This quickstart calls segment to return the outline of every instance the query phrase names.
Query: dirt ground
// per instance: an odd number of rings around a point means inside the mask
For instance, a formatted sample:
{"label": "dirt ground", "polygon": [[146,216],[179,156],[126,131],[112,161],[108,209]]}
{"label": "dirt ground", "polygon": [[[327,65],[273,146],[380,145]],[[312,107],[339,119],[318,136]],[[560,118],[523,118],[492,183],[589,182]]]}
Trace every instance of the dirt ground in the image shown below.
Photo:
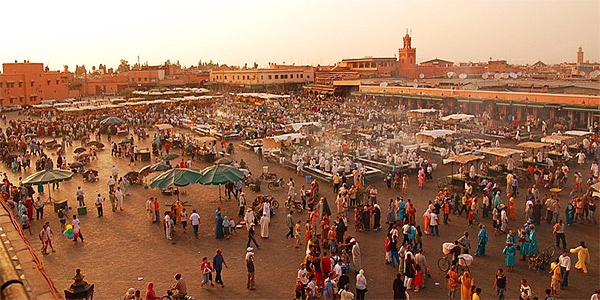
{"label": "dirt ground", "polygon": [[[111,157],[109,149],[98,153],[99,159],[91,162],[91,167],[100,170],[100,183],[83,183],[79,174],[67,182],[61,183],[59,189],[52,191],[53,198],[68,199],[69,206],[76,207],[75,192],[78,185],[84,189],[89,209],[87,215],[80,216],[85,242],[74,242],[62,236],[57,217],[49,206],[45,207],[45,220],[50,220],[55,234],[53,242],[57,252],[42,257],[46,267],[59,290],[71,285],[76,268],[80,268],[89,283],[95,284],[95,299],[122,299],[125,292],[131,287],[141,290],[143,296],[147,282],[154,282],[157,294],[163,294],[172,283],[174,273],[181,273],[187,282],[189,293],[197,299],[289,299],[293,296],[295,275],[303,258],[304,248],[295,249],[293,240],[286,240],[285,209],[282,205],[271,220],[269,240],[263,240],[257,237],[262,249],[256,249],[256,291],[250,291],[245,288],[246,273],[244,261],[247,238],[245,229],[235,233],[231,239],[214,239],[214,212],[217,205],[221,206],[224,215],[233,216],[237,224],[237,201],[218,201],[218,187],[197,185],[182,188],[181,199],[189,203],[188,210],[197,209],[201,217],[200,238],[195,239],[190,228],[184,234],[178,224],[172,242],[166,239],[161,225],[151,223],[145,216],[145,201],[150,196],[158,197],[163,212],[166,203],[172,203],[176,196],[163,196],[159,190],[145,189],[140,185],[131,185],[131,195],[125,198],[125,210],[114,212],[106,204],[104,218],[97,218],[92,197],[98,193],[107,197],[107,181],[112,165],[117,166],[120,175],[132,170],[138,170],[146,164],[138,161],[134,166],[128,166],[128,159]],[[390,299],[392,295],[392,283],[396,270],[384,263],[384,244],[385,232],[355,232],[352,220],[348,234],[356,236],[363,253],[363,263],[368,283],[367,299]],[[426,288],[417,293],[410,292],[411,299],[446,299],[446,280],[435,264],[441,255],[441,244],[458,238],[466,230],[470,232],[472,243],[476,243],[477,228],[468,228],[465,217],[453,216],[449,225],[440,225],[441,237],[423,236],[423,243],[432,273]],[[583,239],[589,247],[591,256],[590,275],[585,277],[576,270],[571,271],[569,287],[560,294],[566,299],[588,299],[595,289],[600,287],[598,271],[599,251],[599,225],[576,225],[566,228],[567,246],[574,247]],[[497,297],[492,288],[495,269],[504,266],[504,257],[501,253],[506,237],[493,235],[490,218],[482,220],[490,235],[486,256],[476,258],[471,267],[476,285],[483,289],[482,300]],[[543,290],[550,286],[550,278],[546,271],[537,272],[528,269],[526,263],[517,260],[515,271],[508,274],[507,299],[518,299],[518,281],[524,277],[530,282],[535,295],[543,297]],[[203,256],[212,257],[217,248],[221,249],[229,267],[223,271],[224,289],[219,286],[206,290],[200,288],[202,277],[198,269]],[[254,154],[237,147],[233,158],[246,160],[254,174],[258,174],[263,165],[269,165],[271,171],[285,178],[293,177],[298,186],[306,180],[291,170],[258,160]],[[410,182],[408,197],[413,199],[420,217],[429,200],[434,198],[437,187],[434,182],[429,182],[423,190],[418,190],[414,174]],[[554,243],[551,227],[543,222],[538,228],[538,246],[542,248]],[[397,196],[397,192],[387,189],[381,177],[376,180],[385,221],[387,199]],[[514,228],[523,224],[524,199],[520,196],[516,201],[517,220],[508,226]],[[442,165],[439,157],[432,157],[439,167],[433,177],[448,175],[451,168]],[[321,189],[333,207],[333,193],[330,185],[321,181]],[[5,170],[14,182],[32,172],[15,173]],[[282,204],[285,200],[286,190],[282,189],[272,193]],[[73,147],[67,149],[67,161],[73,161],[73,149],[80,145],[77,141]],[[42,226],[42,221],[34,221],[34,234]],[[35,234],[31,238],[32,245],[41,245]],[[194,162],[193,168],[204,168],[206,163]],[[294,215],[295,220],[307,218],[304,213]],[[245,188],[246,194],[252,199],[255,195]],[[528,183],[521,180],[522,193]],[[151,139],[139,143],[143,148]],[[423,224],[422,218],[417,217],[417,224]],[[355,278],[350,277],[353,288]],[[567,190],[573,185],[570,179]],[[578,260],[572,255],[573,264]],[[562,200],[567,196],[563,191]]]}

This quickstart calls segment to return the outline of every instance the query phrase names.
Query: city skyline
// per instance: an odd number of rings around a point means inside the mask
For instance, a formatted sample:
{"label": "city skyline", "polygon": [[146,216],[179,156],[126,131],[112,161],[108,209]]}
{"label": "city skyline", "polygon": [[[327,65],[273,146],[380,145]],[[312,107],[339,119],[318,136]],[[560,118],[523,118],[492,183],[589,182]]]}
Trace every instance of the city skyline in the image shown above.
{"label": "city skyline", "polygon": [[[269,62],[320,65],[334,64],[342,59],[369,56],[382,57],[394,57],[402,46],[402,38],[408,27],[413,34],[413,47],[418,49],[417,62],[437,58],[458,62],[475,62],[499,59],[515,64],[532,64],[539,60],[549,64],[575,61],[577,49],[582,46],[587,61],[600,61],[600,2],[584,0],[572,1],[468,1],[351,1],[246,1],[196,2],[174,1],[167,7],[154,7],[138,1],[117,2],[112,0],[96,4],[76,7],[63,2],[59,4],[35,1],[27,3],[13,2],[7,3],[6,24],[21,24],[5,32],[4,41],[0,47],[0,62],[28,61],[45,63],[53,70],[60,70],[67,64],[72,72],[76,65],[97,66],[101,63],[116,69],[121,59],[127,59],[133,65],[138,59],[151,65],[161,64],[167,60],[178,61],[184,66],[197,65],[199,60],[242,66],[246,63],[250,66],[255,62],[266,68]],[[31,11],[32,4],[37,8]]]}

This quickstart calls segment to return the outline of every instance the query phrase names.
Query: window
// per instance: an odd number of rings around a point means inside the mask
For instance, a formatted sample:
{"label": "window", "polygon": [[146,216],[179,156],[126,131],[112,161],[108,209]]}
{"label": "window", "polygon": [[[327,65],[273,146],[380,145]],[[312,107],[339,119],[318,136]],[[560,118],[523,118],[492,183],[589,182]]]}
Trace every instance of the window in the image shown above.
{"label": "window", "polygon": [[310,75],[307,75],[307,79],[311,78],[310,77]]}
{"label": "window", "polygon": [[303,75],[305,74],[300,74],[300,78],[303,78]]}
{"label": "window", "polygon": [[279,79],[279,75],[275,75],[275,79]]}
{"label": "window", "polygon": [[[264,76],[262,74],[260,78],[262,81],[264,78]],[[1,84],[0,86],[1,88]]]}
{"label": "window", "polygon": [[272,75],[268,75],[268,79],[271,80],[272,79]]}
{"label": "window", "polygon": [[141,76],[139,79],[138,77],[138,81],[141,82],[142,80]]}
{"label": "window", "polygon": [[20,81],[18,84],[18,87],[23,87],[23,82]]}
{"label": "window", "polygon": [[0,82],[0,88],[2,88],[3,84],[4,83]]}
{"label": "window", "polygon": [[47,85],[49,86],[51,81],[49,80],[47,80]]}
{"label": "window", "polygon": [[22,96],[20,97],[19,98],[19,102],[22,102],[20,103],[24,102],[24,97]]}
{"label": "window", "polygon": [[[34,81],[31,81],[30,83],[30,87],[34,87]],[[0,86],[1,88],[1,84]]]}
{"label": "window", "polygon": [[14,97],[10,97],[9,101],[12,105],[14,102]]}
{"label": "window", "polygon": [[59,85],[60,81],[58,78],[56,81],[56,85]]}
{"label": "window", "polygon": [[146,77],[144,77],[144,81],[146,81],[147,83],[148,79],[147,77]]}

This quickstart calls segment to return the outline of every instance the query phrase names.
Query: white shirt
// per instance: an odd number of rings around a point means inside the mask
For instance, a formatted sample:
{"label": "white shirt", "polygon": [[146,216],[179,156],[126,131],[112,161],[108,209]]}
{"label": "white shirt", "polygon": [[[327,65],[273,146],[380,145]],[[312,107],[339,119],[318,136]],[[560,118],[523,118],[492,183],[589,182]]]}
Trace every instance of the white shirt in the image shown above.
{"label": "white shirt", "polygon": [[78,232],[80,228],[80,223],[79,219],[75,219],[72,221],[73,231],[74,231]]}
{"label": "white shirt", "polygon": [[302,269],[300,269],[297,274],[297,278],[301,280],[302,284],[305,285],[308,283],[307,272],[308,271],[304,268]]}
{"label": "white shirt", "polygon": [[194,212],[190,215],[190,219],[191,225],[199,225],[199,221],[200,219],[199,214],[198,214]]}
{"label": "white shirt", "polygon": [[559,257],[559,264],[560,266],[565,268],[567,270],[565,271],[570,271],[571,265],[571,259],[567,254],[566,256],[562,255],[560,256]]}
{"label": "white shirt", "polygon": [[430,215],[430,226],[437,226],[438,224],[438,218],[437,214],[436,214],[432,212]]}

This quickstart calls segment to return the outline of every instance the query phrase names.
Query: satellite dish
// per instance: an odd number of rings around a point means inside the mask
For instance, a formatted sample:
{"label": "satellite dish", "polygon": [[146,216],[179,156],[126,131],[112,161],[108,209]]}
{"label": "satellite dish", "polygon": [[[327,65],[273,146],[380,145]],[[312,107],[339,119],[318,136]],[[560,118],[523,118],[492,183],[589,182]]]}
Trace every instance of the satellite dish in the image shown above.
{"label": "satellite dish", "polygon": [[501,75],[503,79],[508,79],[509,77],[508,73],[502,73]]}
{"label": "satellite dish", "polygon": [[387,87],[388,85],[388,83],[386,82],[382,82],[378,85],[381,87]]}
{"label": "satellite dish", "polygon": [[596,78],[600,75],[600,71],[596,70],[597,71],[594,71],[589,74],[591,79],[595,79]]}
{"label": "satellite dish", "polygon": [[421,73],[419,76],[420,79],[424,79],[425,78],[425,74]]}
{"label": "satellite dish", "polygon": [[413,87],[416,88],[418,88],[418,83],[413,83]]}
{"label": "satellite dish", "polygon": [[517,75],[518,77],[519,75],[519,77],[523,75],[523,73],[522,72],[518,72]]}
{"label": "satellite dish", "polygon": [[462,72],[459,76],[460,79],[466,79],[467,78],[467,74],[463,73]]}
{"label": "satellite dish", "polygon": [[585,76],[586,74],[586,72],[582,71],[581,70],[579,74],[582,76]]}
{"label": "satellite dish", "polygon": [[488,73],[483,73],[482,76],[483,79],[488,79],[489,76]]}
{"label": "satellite dish", "polygon": [[495,79],[501,79],[501,77],[502,77],[500,73],[496,73],[493,75]]}
{"label": "satellite dish", "polygon": [[455,74],[455,73],[451,71],[452,72],[448,72],[447,75],[448,78],[453,78]]}
{"label": "satellite dish", "polygon": [[515,79],[517,78],[517,74],[513,72],[512,72],[510,73],[509,74],[510,78]]}

